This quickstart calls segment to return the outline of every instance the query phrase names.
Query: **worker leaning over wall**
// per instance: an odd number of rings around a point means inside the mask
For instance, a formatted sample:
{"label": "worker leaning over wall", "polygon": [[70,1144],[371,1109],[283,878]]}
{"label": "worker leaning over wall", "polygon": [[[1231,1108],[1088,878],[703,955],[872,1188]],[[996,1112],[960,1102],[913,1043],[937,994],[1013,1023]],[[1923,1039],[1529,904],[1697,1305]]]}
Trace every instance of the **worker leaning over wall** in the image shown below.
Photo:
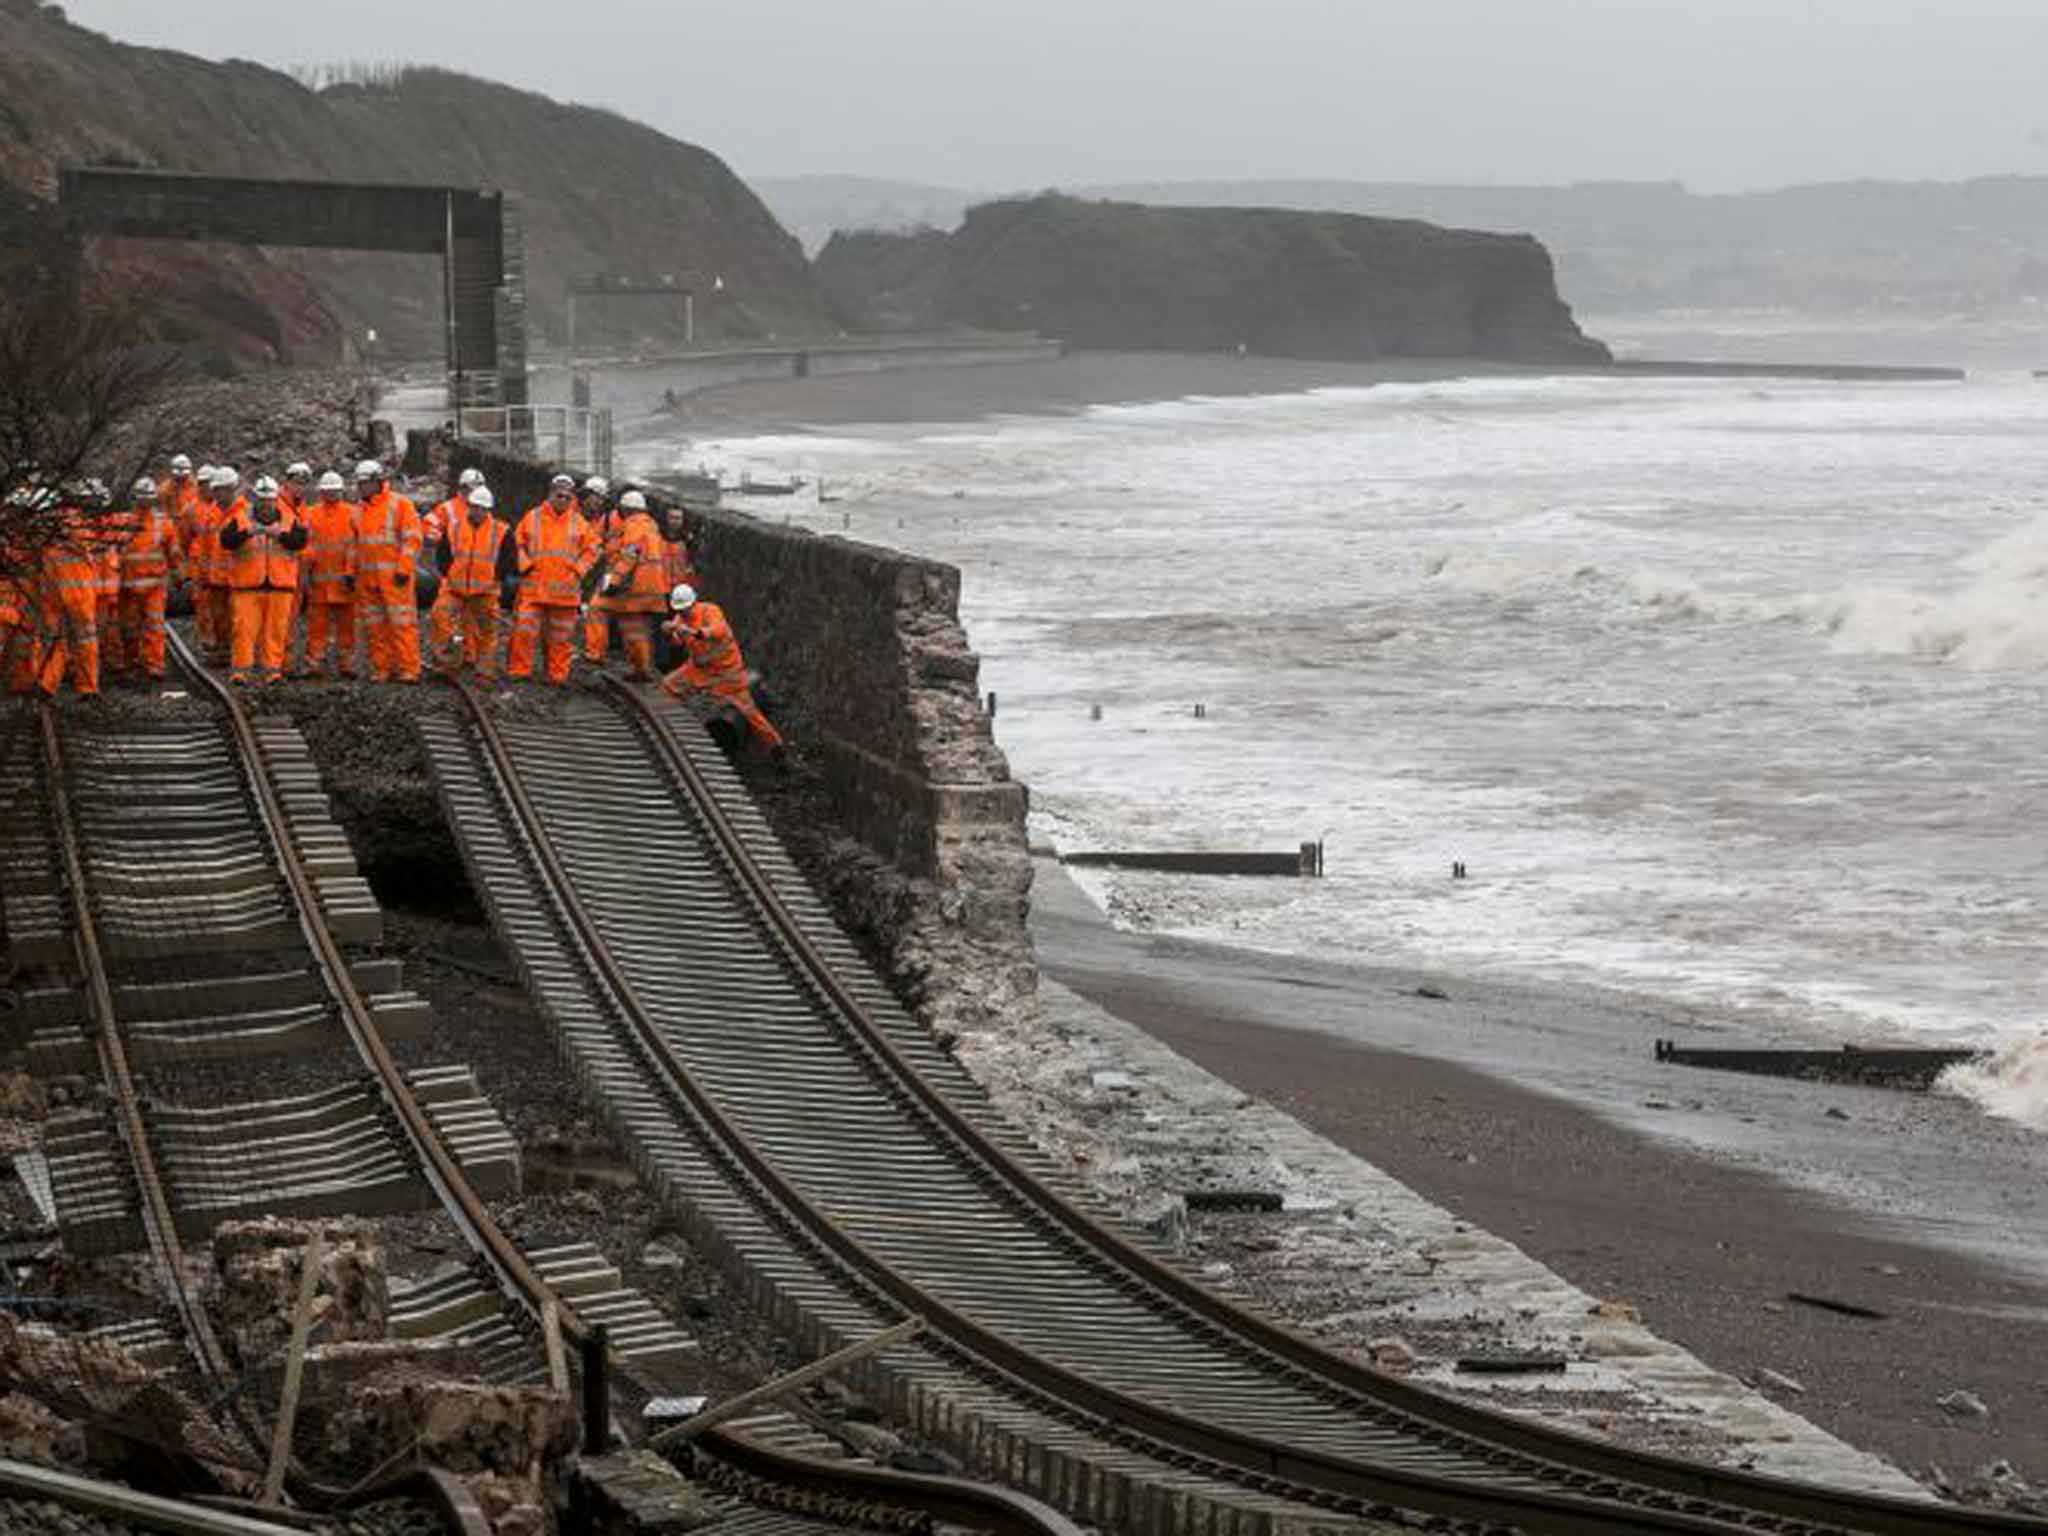
{"label": "worker leaning over wall", "polygon": [[413,584],[415,564],[422,546],[422,527],[415,505],[388,485],[384,468],[374,460],[363,460],[355,470],[359,504],[354,583],[357,611],[366,629],[369,675],[373,681],[419,682],[421,666],[417,609]]}
{"label": "worker leaning over wall", "polygon": [[288,653],[293,611],[298,590],[300,553],[310,540],[307,528],[295,513],[280,505],[280,485],[264,475],[252,484],[253,505],[243,505],[225,523],[218,538],[229,562],[231,593],[231,682],[243,686],[269,686],[281,681]]}
{"label": "worker leaning over wall", "polygon": [[468,489],[462,504],[462,515],[447,523],[435,547],[435,557],[442,576],[437,607],[445,600],[451,607],[450,629],[436,652],[438,665],[452,676],[466,665],[483,678],[494,673],[501,584],[515,569],[516,541],[509,536],[508,526],[495,515],[495,497],[488,487],[479,483]]}
{"label": "worker leaning over wall", "polygon": [[752,698],[748,671],[734,635],[720,607],[701,600],[691,587],[681,584],[669,595],[672,616],[665,628],[687,648],[688,661],[665,676],[660,686],[673,696],[680,697],[685,687],[707,692],[739,713],[754,736],[779,755],[785,750],[785,741]]}
{"label": "worker leaning over wall", "polygon": [[318,480],[314,500],[307,506],[304,519],[310,536],[300,562],[306,615],[303,671],[309,674],[323,672],[336,660],[341,678],[352,679],[356,676],[356,600],[353,592],[359,508],[345,497],[345,483],[339,472],[327,471]]}
{"label": "worker leaning over wall", "polygon": [[173,499],[158,482],[145,475],[134,482],[116,553],[119,572],[118,612],[111,658],[113,672],[124,677],[139,672],[146,681],[161,682],[166,674],[166,611],[170,585],[184,575],[183,550],[170,505]]}
{"label": "worker leaning over wall", "polygon": [[520,581],[515,624],[507,655],[507,676],[524,679],[531,676],[537,642],[544,649],[547,680],[554,685],[566,682],[571,666],[582,583],[599,558],[598,536],[577,506],[575,481],[564,473],[552,478],[548,500],[526,511],[516,530],[516,566]]}
{"label": "worker leaning over wall", "polygon": [[619,500],[619,525],[608,550],[606,569],[599,594],[618,623],[632,680],[647,681],[653,677],[653,632],[656,616],[666,611],[671,584],[665,581],[664,545],[659,527],[649,513],[643,493],[631,489]]}

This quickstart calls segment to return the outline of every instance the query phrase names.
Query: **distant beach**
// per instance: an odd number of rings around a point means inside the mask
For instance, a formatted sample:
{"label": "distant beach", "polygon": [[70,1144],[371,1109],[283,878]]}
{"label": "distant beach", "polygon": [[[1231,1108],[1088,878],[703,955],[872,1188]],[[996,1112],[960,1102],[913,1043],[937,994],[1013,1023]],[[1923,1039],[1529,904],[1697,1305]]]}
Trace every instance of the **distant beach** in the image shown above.
{"label": "distant beach", "polygon": [[1147,402],[1197,396],[1227,397],[1280,394],[1325,388],[1361,388],[1380,383],[1543,372],[1483,361],[1408,359],[1353,363],[1181,353],[1079,353],[1055,360],[764,381],[722,386],[686,396],[672,418],[673,430],[731,435],[798,432],[858,424],[959,423],[995,416],[1071,414],[1096,405]]}

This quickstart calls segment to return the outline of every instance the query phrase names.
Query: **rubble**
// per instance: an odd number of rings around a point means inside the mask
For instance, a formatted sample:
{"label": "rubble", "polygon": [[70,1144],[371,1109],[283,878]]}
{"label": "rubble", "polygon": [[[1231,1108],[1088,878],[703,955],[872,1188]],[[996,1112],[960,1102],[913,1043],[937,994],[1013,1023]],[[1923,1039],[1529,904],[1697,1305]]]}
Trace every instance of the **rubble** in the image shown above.
{"label": "rubble", "polygon": [[[220,1224],[213,1236],[213,1254],[219,1277],[213,1309],[221,1326],[234,1342],[243,1362],[271,1359],[283,1349],[289,1337],[299,1281],[300,1259],[315,1224],[309,1222],[273,1218]],[[323,1345],[385,1338],[390,1306],[383,1257],[371,1227],[357,1223],[329,1220],[319,1224],[324,1236],[321,1275],[312,1307],[318,1337]]]}
{"label": "rubble", "polygon": [[542,1468],[575,1448],[577,1429],[572,1403],[546,1388],[453,1381],[401,1369],[355,1387],[325,1420],[322,1453],[336,1464],[367,1469],[384,1464],[396,1456],[412,1455],[465,1477],[494,1521],[525,1504],[545,1505]]}

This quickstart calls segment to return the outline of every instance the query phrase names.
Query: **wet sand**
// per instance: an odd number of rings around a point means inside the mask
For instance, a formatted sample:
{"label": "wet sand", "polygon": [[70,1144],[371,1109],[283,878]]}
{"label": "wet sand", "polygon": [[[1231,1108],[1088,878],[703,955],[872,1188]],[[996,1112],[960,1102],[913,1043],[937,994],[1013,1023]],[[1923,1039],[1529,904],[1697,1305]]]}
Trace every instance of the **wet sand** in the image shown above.
{"label": "wet sand", "polygon": [[859,424],[968,422],[996,415],[1074,413],[1093,405],[1158,401],[1194,396],[1239,396],[1534,371],[1501,364],[1403,359],[1381,363],[1331,363],[1207,354],[1143,353],[1077,353],[1060,359],[756,382],[723,386],[686,396],[675,416],[660,418],[669,429],[725,434],[790,433]]}
{"label": "wet sand", "polygon": [[[1786,1083],[1648,1064],[1660,1087],[1626,1089],[1692,1120],[1727,1114],[1754,1150],[1743,1161],[1634,1126],[1556,1091],[1575,1071],[1603,1075],[1599,1060],[1570,1065],[1553,1039],[1550,1070],[1532,1067],[1512,1042],[1593,1005],[1567,993],[1286,957],[1113,930],[1055,867],[1041,863],[1032,926],[1046,974],[1403,1181],[1425,1197],[1515,1244],[1583,1289],[1638,1306],[1648,1327],[1714,1366],[1755,1383],[1762,1368],[1797,1381],[1804,1393],[1766,1385],[1765,1393],[1838,1436],[1921,1474],[1932,1464],[1959,1478],[2001,1457],[2036,1484],[2048,1479],[2048,1274],[2021,1264],[2040,1232],[2040,1138],[2006,1131],[1962,1103],[1878,1090]],[[1875,1181],[1888,1160],[1897,1163],[1886,1214],[1790,1186],[1769,1169],[1773,1145],[1802,1140],[1810,1120],[1836,1136],[1839,1169]],[[1494,1043],[1495,1070],[1426,1053],[1413,1034],[1418,1023],[1445,1043],[1476,1033]],[[1642,1016],[1643,1045],[1609,1051],[1604,1076],[1634,1085],[1650,1034],[1670,1021]],[[1990,1408],[1988,1418],[1957,1417],[1935,1400],[1963,1388]],[[1789,1300],[1791,1293],[1841,1300],[1885,1315],[1864,1319]],[[1984,1200],[1954,1198],[1973,1183]]]}

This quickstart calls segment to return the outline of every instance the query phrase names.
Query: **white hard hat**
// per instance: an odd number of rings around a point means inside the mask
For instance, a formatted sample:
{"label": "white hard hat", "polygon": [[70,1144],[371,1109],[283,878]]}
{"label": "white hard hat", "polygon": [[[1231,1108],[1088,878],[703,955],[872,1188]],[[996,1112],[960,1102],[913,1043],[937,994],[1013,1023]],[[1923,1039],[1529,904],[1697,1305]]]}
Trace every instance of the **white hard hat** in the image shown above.
{"label": "white hard hat", "polygon": [[552,477],[550,484],[551,490],[569,489],[575,490],[575,482],[573,476],[565,473],[558,473]]}
{"label": "white hard hat", "polygon": [[584,483],[583,488],[586,493],[602,496],[610,493],[609,481],[604,477],[594,475],[587,478]]}
{"label": "white hard hat", "polygon": [[210,484],[217,467],[208,463],[200,465],[196,473],[197,480],[202,484]]}
{"label": "white hard hat", "polygon": [[678,584],[670,591],[669,602],[671,609],[678,612],[686,610],[695,604],[697,597],[695,589],[687,584]]}
{"label": "white hard hat", "polygon": [[321,491],[343,491],[346,487],[342,476],[336,471],[331,470],[322,474],[317,483],[317,488]]}
{"label": "white hard hat", "polygon": [[215,488],[233,488],[240,484],[240,475],[232,466],[217,466],[213,471],[211,483]]}
{"label": "white hard hat", "polygon": [[131,487],[131,494],[138,497],[155,497],[158,489],[155,480],[149,476],[145,475],[136,478]]}
{"label": "white hard hat", "polygon": [[172,456],[169,462],[169,466],[174,475],[188,473],[193,469],[193,463],[188,455],[182,453]]}
{"label": "white hard hat", "polygon": [[619,504],[621,509],[627,511],[647,511],[647,504],[645,496],[639,490],[629,490],[622,495]]}
{"label": "white hard hat", "polygon": [[254,496],[260,499],[274,499],[279,493],[280,487],[278,481],[266,474],[256,478],[251,488]]}
{"label": "white hard hat", "polygon": [[468,501],[470,506],[487,510],[493,509],[495,505],[495,497],[488,487],[480,484],[469,494]]}
{"label": "white hard hat", "polygon": [[378,461],[366,459],[357,463],[353,474],[357,480],[382,480],[386,473]]}
{"label": "white hard hat", "polygon": [[482,471],[474,467],[463,469],[458,478],[458,488],[465,489],[484,484],[485,477]]}
{"label": "white hard hat", "polygon": [[285,477],[302,480],[311,478],[313,472],[310,465],[303,461],[294,461],[285,468]]}

